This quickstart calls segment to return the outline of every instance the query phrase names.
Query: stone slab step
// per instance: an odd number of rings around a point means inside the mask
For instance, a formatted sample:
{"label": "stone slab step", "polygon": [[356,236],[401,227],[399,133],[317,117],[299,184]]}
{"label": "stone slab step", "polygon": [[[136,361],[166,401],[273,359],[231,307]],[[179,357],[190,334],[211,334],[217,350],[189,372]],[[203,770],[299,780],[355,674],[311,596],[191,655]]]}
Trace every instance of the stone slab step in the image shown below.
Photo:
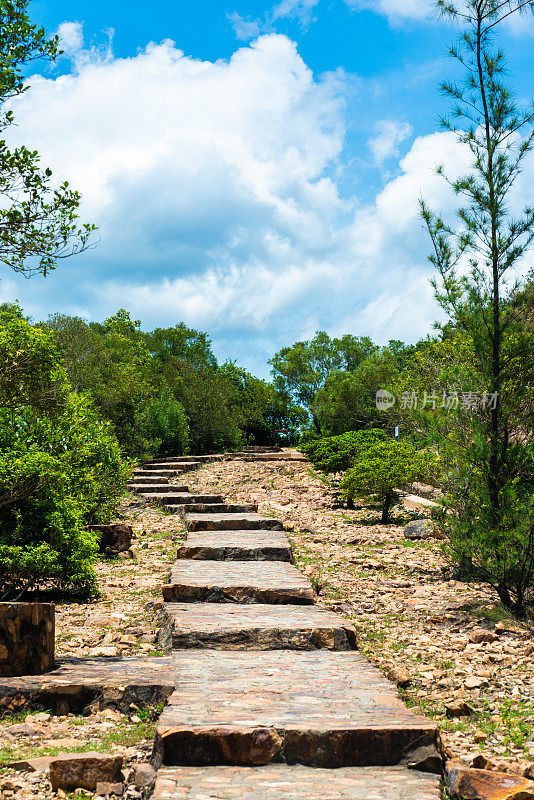
{"label": "stone slab step", "polygon": [[334,770],[307,767],[300,765],[271,764],[263,767],[163,767],[158,772],[152,800],[196,800],[212,798],[219,800],[438,800],[442,797],[439,777],[398,767],[347,767]]}
{"label": "stone slab step", "polygon": [[297,461],[302,462],[307,461],[307,458],[301,453],[297,451],[263,452],[237,451],[239,452],[228,453],[223,457],[227,460],[254,461]]}
{"label": "stone slab step", "polygon": [[152,501],[161,503],[165,505],[180,505],[221,501],[224,499],[220,496],[208,495],[190,494],[183,490],[184,487],[176,486],[171,486],[171,491],[147,493],[141,491],[141,494]]}
{"label": "stone slab step", "polygon": [[143,469],[150,470],[157,470],[162,468],[167,469],[175,469],[179,471],[191,470],[196,468],[202,464],[198,461],[179,461],[174,461],[151,463],[145,464]]}
{"label": "stone slab step", "polygon": [[303,462],[307,461],[306,457],[298,453],[292,454],[285,453],[257,454],[247,453],[239,459],[247,462],[268,461],[294,461]]}
{"label": "stone slab step", "polygon": [[253,503],[234,504],[220,503],[214,503],[210,504],[204,503],[198,503],[193,505],[189,504],[181,507],[181,513],[186,514],[192,513],[201,514],[212,514],[216,513],[220,514],[235,513],[253,513],[257,511],[257,504]]}
{"label": "stone slab step", "polygon": [[252,531],[243,533],[238,531],[228,532],[224,531],[208,532],[190,532],[185,542],[178,548],[177,555],[178,559],[225,560],[244,561],[275,561],[292,562],[292,555],[291,546],[287,537],[284,533],[276,531]]}
{"label": "stone slab step", "polygon": [[177,470],[167,470],[163,469],[159,470],[138,470],[133,470],[133,476],[135,480],[142,477],[153,478],[155,479],[160,478],[168,480],[180,474]]}
{"label": "stone slab step", "polygon": [[313,606],[274,606],[265,604],[191,603],[163,603],[163,622],[160,635],[160,644],[166,648],[181,649],[194,648],[234,650],[313,650],[317,649],[344,650],[357,649],[356,631],[342,616]]}
{"label": "stone slab step", "polygon": [[34,708],[60,714],[72,713],[81,714],[86,706],[98,702],[102,708],[111,707],[129,714],[132,702],[140,708],[153,707],[167,700],[176,687],[175,662],[172,656],[159,657],[129,658],[64,658],[57,661],[54,669],[41,675],[8,678],[0,677],[0,715],[16,713]]}
{"label": "stone slab step", "polygon": [[129,485],[139,485],[143,484],[154,485],[165,485],[169,483],[169,478],[164,476],[160,476],[156,474],[151,473],[147,475],[142,475],[134,473],[132,479],[129,483]]}
{"label": "stone slab step", "polygon": [[283,526],[281,522],[274,518],[264,517],[258,514],[251,513],[247,514],[229,513],[227,514],[187,514],[185,518],[187,531],[208,530],[253,529],[276,530],[283,530]]}
{"label": "stone slab step", "polygon": [[198,463],[198,461],[205,457],[191,456],[192,455],[187,456],[176,456],[172,457],[151,459],[144,463],[147,465],[158,465],[172,463]]}
{"label": "stone slab step", "polygon": [[128,484],[128,488],[136,493],[151,494],[183,493],[188,492],[188,487],[173,485],[167,482],[143,483],[136,481]]}
{"label": "stone slab step", "polygon": [[293,565],[280,562],[197,561],[184,559],[175,561],[172,569],[170,583],[162,587],[164,600],[168,602],[192,602],[196,601],[215,602],[286,604],[313,604],[315,596],[311,584]]}
{"label": "stone slab step", "polygon": [[433,764],[435,772],[442,766],[437,749],[438,735],[436,723],[413,713],[402,703],[395,688],[358,651],[336,652],[323,650],[298,652],[279,650],[263,651],[183,650],[174,652],[177,685],[158,721],[154,748],[155,762],[169,766],[264,765],[274,760],[317,767],[380,766]]}
{"label": "stone slab step", "polygon": [[154,467],[152,468],[148,467],[142,470],[144,474],[145,473],[162,475],[160,474],[167,474],[180,475],[189,470],[183,465],[175,467],[160,467],[162,468]]}

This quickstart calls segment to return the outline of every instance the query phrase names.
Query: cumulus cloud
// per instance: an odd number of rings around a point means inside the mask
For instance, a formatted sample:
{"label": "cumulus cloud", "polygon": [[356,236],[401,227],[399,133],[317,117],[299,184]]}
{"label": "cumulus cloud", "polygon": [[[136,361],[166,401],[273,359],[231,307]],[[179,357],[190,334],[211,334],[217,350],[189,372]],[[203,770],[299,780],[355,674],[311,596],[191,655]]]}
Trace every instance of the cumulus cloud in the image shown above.
{"label": "cumulus cloud", "polygon": [[[20,299],[27,312],[39,318],[57,310],[100,319],[124,305],[148,327],[184,321],[211,333],[219,357],[235,357],[261,373],[273,351],[318,329],[370,334],[380,341],[396,338],[414,339],[426,333],[436,312],[428,285],[427,242],[417,213],[421,193],[438,209],[453,209],[445,183],[435,175],[435,165],[442,160],[462,170],[467,157],[449,132],[417,138],[399,165],[398,173],[368,205],[341,195],[334,177],[343,171],[345,79],[342,73],[316,79],[287,36],[269,35],[238,49],[229,60],[201,61],[188,57],[169,41],[151,45],[131,58],[114,58],[106,52],[80,51],[73,73],[55,78],[35,77],[31,90],[15,102],[17,125],[11,135],[41,152],[42,160],[83,192],[83,219],[100,225],[98,247],[65,263],[46,280],[24,281],[12,275],[3,275],[2,296]],[[374,145],[378,160],[393,151],[408,129],[379,127]],[[534,171],[532,166],[522,185],[526,193]]]}
{"label": "cumulus cloud", "polygon": [[398,146],[407,138],[412,134],[412,126],[408,123],[395,120],[381,120],[374,125],[374,135],[370,137],[367,143],[374,157],[375,163],[381,164],[388,158],[399,155]]}

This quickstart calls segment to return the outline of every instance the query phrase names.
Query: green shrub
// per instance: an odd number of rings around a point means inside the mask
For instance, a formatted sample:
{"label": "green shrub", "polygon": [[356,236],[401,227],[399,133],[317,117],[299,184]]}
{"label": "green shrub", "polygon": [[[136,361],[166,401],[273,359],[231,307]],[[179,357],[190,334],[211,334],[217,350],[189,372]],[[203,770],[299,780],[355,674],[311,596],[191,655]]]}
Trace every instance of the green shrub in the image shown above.
{"label": "green shrub", "polygon": [[330,474],[344,471],[350,467],[362,451],[374,444],[389,439],[388,435],[381,429],[368,429],[370,430],[353,431],[336,436],[322,438],[302,444],[300,448],[318,470]]}
{"label": "green shrub", "polygon": [[382,504],[382,523],[387,524],[389,520],[389,512],[394,496],[394,490],[398,488],[411,483],[423,474],[426,459],[425,455],[415,450],[413,446],[407,443],[400,443],[392,439],[377,442],[362,450],[354,464],[345,474],[340,484],[341,494],[350,500],[359,495],[377,496]]}

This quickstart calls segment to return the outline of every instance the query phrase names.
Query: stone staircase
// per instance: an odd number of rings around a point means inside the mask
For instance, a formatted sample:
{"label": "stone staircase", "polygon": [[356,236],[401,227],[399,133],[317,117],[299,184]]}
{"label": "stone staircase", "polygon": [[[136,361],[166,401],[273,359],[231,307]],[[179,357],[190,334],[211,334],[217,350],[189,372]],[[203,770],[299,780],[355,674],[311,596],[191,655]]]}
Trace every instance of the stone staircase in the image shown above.
{"label": "stone staircase", "polygon": [[[82,713],[87,707],[112,708],[124,712],[164,704],[156,729],[152,762],[159,769],[152,800],[440,800],[442,760],[436,723],[411,711],[401,702],[396,689],[357,650],[356,631],[343,617],[318,607],[312,585],[295,567],[290,543],[280,521],[228,503],[219,495],[194,495],[168,482],[181,474],[183,465],[203,463],[199,457],[156,462],[136,471],[130,488],[148,500],[183,515],[188,535],[179,546],[168,584],[164,585],[160,643],[168,652],[167,656],[115,658],[65,658],[43,675],[0,678],[0,711],[12,713],[36,707],[59,714]],[[252,453],[263,458],[270,453]]]}
{"label": "stone staircase", "polygon": [[[150,463],[136,473],[131,488],[146,499],[183,515],[188,536],[178,548],[169,582],[162,588],[164,600],[160,643],[170,650],[176,688],[158,720],[153,758],[159,770],[153,800],[257,800],[439,800],[441,761],[436,723],[409,711],[395,689],[357,650],[356,632],[341,616],[316,607],[313,587],[294,565],[290,542],[279,519],[261,516],[251,504],[227,504],[221,496],[192,495],[184,488],[164,484],[184,470],[183,465],[196,465],[203,460],[190,457]],[[247,452],[238,455],[246,459],[280,457],[281,453]]]}

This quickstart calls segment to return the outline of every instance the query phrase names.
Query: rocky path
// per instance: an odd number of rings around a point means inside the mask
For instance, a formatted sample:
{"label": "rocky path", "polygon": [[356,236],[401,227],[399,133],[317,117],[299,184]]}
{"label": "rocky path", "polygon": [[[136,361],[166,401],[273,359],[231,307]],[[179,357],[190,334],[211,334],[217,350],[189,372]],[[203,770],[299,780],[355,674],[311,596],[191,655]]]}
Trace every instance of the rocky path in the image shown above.
{"label": "rocky path", "polygon": [[[123,756],[126,772],[145,766],[152,748],[155,727],[146,715],[183,687],[189,698],[196,681],[199,695],[180,721],[191,723],[187,741],[203,739],[196,723],[207,724],[214,752],[222,746],[211,734],[220,728],[232,729],[223,739],[222,764],[164,764],[157,773],[160,797],[233,799],[263,795],[272,798],[436,798],[434,783],[425,795],[428,776],[400,765],[328,767],[282,761],[288,752],[292,761],[303,718],[311,722],[308,754],[340,734],[337,729],[321,731],[319,721],[326,706],[337,711],[346,684],[346,726],[359,715],[353,682],[336,682],[335,669],[327,674],[337,687],[333,704],[326,687],[312,685],[319,666],[302,667],[307,679],[295,695],[282,679],[293,667],[272,662],[270,657],[347,656],[354,661],[349,677],[360,672],[355,653],[356,626],[361,653],[397,684],[415,713],[428,712],[439,725],[448,757],[461,764],[485,767],[478,779],[502,776],[509,798],[516,775],[534,776],[534,707],[534,649],[531,631],[506,618],[486,588],[457,583],[444,570],[439,541],[406,541],[398,519],[388,526],[376,525],[376,510],[365,505],[352,511],[336,508],[330,488],[299,459],[243,453],[238,460],[209,460],[197,471],[183,475],[199,462],[192,459],[137,470],[132,493],[121,502],[118,514],[135,528],[134,550],[122,559],[97,563],[102,596],[91,605],[65,604],[57,607],[59,667],[48,675],[0,681],[0,712],[32,709],[30,717],[8,719],[0,728],[0,755],[4,762],[90,749]],[[223,760],[243,751],[248,727],[216,718],[217,708],[242,706],[255,730],[279,748],[271,761],[254,767]],[[45,771],[22,774],[9,770],[4,797],[45,800],[54,797]],[[316,601],[279,603],[282,573],[295,563],[320,594]],[[175,559],[188,567],[185,591],[167,580]],[[235,676],[228,651],[238,658],[253,654],[260,666],[241,665],[250,694],[240,674]],[[206,599],[183,598],[161,603],[163,585],[166,592],[200,591]],[[133,800],[149,795],[126,777],[123,797]],[[201,584],[199,570],[215,570],[218,580]],[[187,665],[195,654],[207,679]],[[257,509],[265,528],[247,524]],[[255,569],[255,584],[244,580],[246,567]],[[376,672],[390,696],[399,700],[392,686]],[[161,619],[157,644],[154,608]],[[208,692],[208,684],[218,685],[215,700]],[[459,797],[471,796],[457,780]],[[305,596],[311,585],[304,579]]]}
{"label": "rocky path", "polygon": [[[436,800],[440,795],[440,758],[435,723],[410,711],[400,700],[396,690],[356,649],[355,631],[340,616],[316,607],[312,584],[294,567],[291,547],[279,520],[253,512],[250,503],[225,505],[219,495],[180,496],[187,532],[185,542],[179,547],[169,583],[162,588],[164,598],[162,639],[172,647],[172,666],[177,684],[158,720],[153,760],[159,768],[154,800],[184,799],[285,798],[368,800]],[[162,486],[173,464],[161,461],[152,472],[155,482],[134,484],[133,488],[163,504],[175,506],[180,492]]]}

